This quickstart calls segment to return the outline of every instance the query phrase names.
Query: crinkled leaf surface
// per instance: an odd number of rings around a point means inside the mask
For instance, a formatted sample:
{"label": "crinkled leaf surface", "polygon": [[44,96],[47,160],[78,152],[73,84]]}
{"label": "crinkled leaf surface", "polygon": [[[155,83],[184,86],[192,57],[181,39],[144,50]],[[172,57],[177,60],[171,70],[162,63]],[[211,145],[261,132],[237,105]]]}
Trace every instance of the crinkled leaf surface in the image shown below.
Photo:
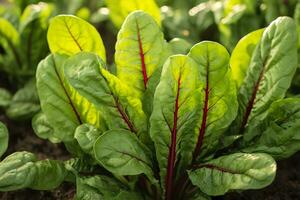
{"label": "crinkled leaf surface", "polygon": [[236,133],[243,132],[244,128],[252,121],[258,120],[256,117],[267,109],[271,104],[273,102],[284,97],[285,94],[290,85],[297,66],[297,37],[296,26],[293,20],[288,17],[279,17],[268,26],[264,32],[261,39],[253,53],[246,77],[240,87],[238,96],[239,104],[239,110],[237,118],[234,123],[232,132]]}
{"label": "crinkled leaf surface", "polygon": [[147,88],[148,82],[156,70],[162,66],[169,51],[168,46],[158,25],[150,15],[141,11],[137,11],[130,14],[126,19],[120,31],[119,30],[116,46],[115,60],[117,67],[117,75],[122,81],[126,82],[131,89],[136,92],[140,98]]}
{"label": "crinkled leaf surface", "polygon": [[212,196],[222,195],[231,190],[236,190],[257,189],[265,187],[271,183],[274,179],[276,171],[276,164],[272,157],[266,154],[252,154],[236,153],[229,155],[223,156],[212,160],[206,163],[198,165],[196,169],[189,171],[189,177],[192,182],[192,184],[198,187],[205,193]]}
{"label": "crinkled leaf surface", "polygon": [[1,157],[5,152],[8,146],[8,137],[9,139],[8,131],[6,127],[3,123],[0,122],[0,159]]}
{"label": "crinkled leaf surface", "polygon": [[191,49],[188,55],[196,61],[200,72],[200,78],[201,85],[204,85],[202,103],[202,115],[199,115],[199,124],[196,131],[196,135],[198,136],[197,143],[194,153],[194,158],[197,158],[201,154],[203,155],[208,152],[212,153],[216,148],[219,142],[220,137],[231,123],[236,116],[238,103],[237,102],[235,86],[233,81],[231,78],[231,72],[229,69],[229,55],[226,49],[220,44],[213,42],[206,41],[197,44]]}
{"label": "crinkled leaf surface", "polygon": [[144,1],[136,0],[105,0],[106,4],[108,7],[110,11],[110,16],[112,20],[116,27],[120,28],[127,15],[136,10],[141,10],[147,13],[152,16],[156,23],[160,24],[161,20],[160,14],[160,10],[155,1],[156,0],[142,0]]}
{"label": "crinkled leaf surface", "polygon": [[92,52],[98,54],[104,62],[106,59],[105,49],[101,37],[97,31],[92,25],[85,21],[77,17],[70,15],[60,15],[53,18],[50,23],[47,36],[49,47],[52,53],[57,53],[61,54],[72,55],[82,51],[87,52]]}
{"label": "crinkled leaf surface", "polygon": [[121,130],[111,130],[106,132],[101,136],[99,137],[94,145],[94,151],[95,157],[99,164],[100,164],[109,171],[117,175],[134,175],[145,174],[153,184],[156,182],[153,175],[153,167],[151,157],[151,153],[146,146],[142,144],[139,140],[136,135],[129,131],[119,129]]}
{"label": "crinkled leaf surface", "polygon": [[94,54],[88,53],[79,53],[68,60],[65,64],[65,72],[71,85],[82,95],[90,101],[100,110],[109,129],[115,129],[120,128],[129,130],[135,133],[139,136],[145,137],[147,126],[146,117],[142,109],[142,105],[140,99],[137,98],[129,87],[119,79],[104,69],[104,66],[99,57]]}
{"label": "crinkled leaf surface", "polygon": [[268,111],[265,119],[261,121],[257,121],[253,126],[249,126],[246,130],[244,137],[244,141],[248,144],[245,149],[241,150],[244,152],[256,152],[267,153],[272,156],[276,159],[286,158],[292,155],[296,152],[300,150],[300,144],[299,146],[300,136],[299,130],[300,128],[300,99],[296,98],[290,98],[288,99],[280,100],[272,104]]}
{"label": "crinkled leaf surface", "polygon": [[10,92],[4,88],[0,88],[0,107],[7,107],[9,105],[12,98],[12,96]]}
{"label": "crinkled leaf surface", "polygon": [[63,163],[59,161],[46,160],[38,161],[35,155],[31,153],[27,152],[16,152],[7,157],[2,161],[0,163],[0,191],[9,191],[22,189],[27,188],[38,190],[51,190],[59,186],[64,180],[67,175],[67,172],[65,168]]}
{"label": "crinkled leaf surface", "polygon": [[37,87],[42,109],[48,120],[50,125],[54,128],[55,137],[64,141],[72,141],[73,139],[74,132],[78,125],[85,123],[89,123],[98,127],[103,127],[100,117],[100,112],[91,103],[81,96],[69,85],[64,76],[63,67],[64,62],[68,57],[56,54],[49,56],[40,63],[37,70]]}
{"label": "crinkled leaf surface", "polygon": [[202,92],[203,86],[199,79],[199,67],[193,59],[183,55],[176,55],[169,58],[164,65],[160,81],[155,92],[153,106],[153,112],[150,119],[151,126],[150,129],[150,135],[155,144],[156,150],[156,154],[158,161],[160,170],[161,182],[162,187],[166,189],[167,195],[170,195],[170,188],[173,181],[173,177],[176,177],[175,165],[179,163],[180,169],[179,167],[180,172],[192,161],[192,151],[195,147],[196,141],[195,129],[201,115],[202,101],[203,97]]}

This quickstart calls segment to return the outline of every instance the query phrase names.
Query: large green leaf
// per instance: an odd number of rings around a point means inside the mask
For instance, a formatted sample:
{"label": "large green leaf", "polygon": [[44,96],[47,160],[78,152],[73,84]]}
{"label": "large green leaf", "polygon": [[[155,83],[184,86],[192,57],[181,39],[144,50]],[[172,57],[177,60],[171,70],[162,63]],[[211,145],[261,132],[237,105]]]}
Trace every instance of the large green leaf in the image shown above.
{"label": "large green leaf", "polygon": [[55,188],[59,186],[63,182],[65,178],[68,174],[65,168],[63,163],[58,161],[46,160],[38,161],[36,157],[32,153],[26,152],[17,152],[5,158],[0,164],[0,191],[9,191],[27,188],[38,190],[50,190]]}
{"label": "large green leaf", "polygon": [[242,84],[247,73],[248,68],[254,51],[256,46],[260,40],[262,36],[264,29],[259,29],[248,34],[241,39],[236,46],[233,51],[230,60],[230,65],[232,72],[232,78],[236,81],[237,87],[238,88],[239,88],[241,84]]}
{"label": "large green leaf", "polygon": [[8,140],[9,136],[8,135],[8,131],[6,127],[3,123],[0,122],[0,157],[4,154],[8,146]]}
{"label": "large green leaf", "polygon": [[197,144],[194,153],[195,160],[200,155],[204,155],[209,152],[212,153],[216,148],[218,146],[220,137],[235,118],[236,116],[238,105],[236,95],[236,91],[234,83],[231,77],[231,72],[229,69],[229,55],[226,49],[218,43],[205,41],[195,45],[190,51],[188,55],[196,61],[200,72],[200,79],[201,85],[204,85],[202,104],[202,113],[199,117],[200,122],[196,131],[198,138]]}
{"label": "large green leaf", "polygon": [[156,70],[161,67],[167,56],[169,51],[167,43],[164,39],[163,34],[160,28],[151,16],[141,11],[137,11],[130,14],[126,19],[118,35],[118,39],[116,45],[115,61],[117,66],[117,75],[120,79],[128,84],[130,88],[136,92],[140,98],[147,88],[148,83]]}
{"label": "large green leaf", "polygon": [[134,175],[145,174],[153,184],[156,182],[153,172],[153,166],[152,161],[150,156],[151,154],[147,147],[140,142],[136,135],[131,132],[124,130],[119,130],[111,130],[106,132],[101,136],[97,140],[94,146],[94,151],[95,157],[99,164],[100,164],[109,171],[116,175],[122,176],[125,175]]}
{"label": "large green leaf", "polygon": [[[192,152],[196,144],[196,137],[195,130],[197,123],[201,117],[203,93],[202,90],[204,87],[199,78],[199,68],[194,60],[185,55],[176,55],[169,58],[164,65],[160,81],[155,92],[153,106],[153,112],[150,119],[151,126],[150,129],[150,135],[155,144],[157,157],[160,169],[161,183],[162,187],[167,190],[167,196],[171,195],[170,190],[173,179],[178,174],[182,173],[182,170],[192,161]],[[176,172],[175,167],[178,163],[178,168],[179,172]]]}
{"label": "large green leaf", "polygon": [[98,127],[104,128],[100,118],[100,112],[88,101],[74,90],[65,79],[63,69],[64,61],[68,58],[65,56],[55,54],[49,56],[39,64],[37,71],[37,88],[43,112],[46,116],[49,123],[54,129],[55,137],[63,141],[70,141],[74,140],[73,135],[77,126],[83,123],[89,123]]}
{"label": "large green leaf", "polygon": [[98,199],[109,200],[113,199],[114,200],[122,200],[126,199],[135,200],[139,200],[143,198],[137,193],[129,191],[128,189],[115,180],[109,177],[105,176],[94,176],[92,177],[77,177],[76,186],[77,184],[76,194],[76,199],[79,200],[94,200]]}
{"label": "large green leaf", "polygon": [[[277,159],[287,158],[296,152],[300,150],[300,144],[299,146],[300,136],[299,130],[300,128],[300,99],[296,98],[291,98],[277,101],[272,104],[268,111],[267,116],[264,120],[255,122],[253,126],[249,126],[246,130],[244,137],[244,141],[248,144],[242,151],[247,152],[258,152],[267,153]],[[254,139],[254,141],[250,140]]]}
{"label": "large green leaf", "polygon": [[52,53],[57,53],[61,54],[72,55],[82,51],[87,52],[92,52],[98,54],[104,62],[106,59],[105,49],[101,37],[97,31],[92,25],[85,21],[77,17],[70,15],[60,15],[53,18],[50,23],[48,31],[48,36],[47,36],[49,47]]}
{"label": "large green leaf", "polygon": [[246,126],[257,119],[255,117],[267,110],[271,103],[279,99],[283,98],[290,85],[297,66],[297,37],[296,26],[293,20],[288,17],[280,17],[269,25],[264,32],[261,39],[253,53],[253,55],[245,79],[240,87],[238,96],[239,104],[239,110],[237,118],[233,126],[232,132],[234,133],[243,132]]}
{"label": "large green leaf", "polygon": [[106,4],[108,7],[110,11],[110,16],[112,20],[116,27],[120,28],[127,15],[136,10],[141,10],[147,13],[152,16],[156,23],[160,24],[161,19],[159,7],[157,6],[155,0],[142,0],[144,1],[136,0],[105,0]]}
{"label": "large green leaf", "polygon": [[196,166],[197,168],[189,171],[189,177],[192,182],[192,184],[198,187],[205,193],[209,195],[215,196],[224,194],[230,190],[236,190],[257,189],[265,187],[271,183],[274,179],[276,171],[276,164],[272,157],[266,154],[249,154],[237,153],[232,155],[223,156],[205,163]]}
{"label": "large green leaf", "polygon": [[65,73],[70,83],[79,93],[90,101],[100,110],[109,129],[116,129],[120,128],[129,130],[146,139],[146,135],[147,123],[145,115],[142,109],[141,101],[137,98],[129,87],[119,79],[104,69],[104,65],[96,55],[91,53],[80,53],[68,59],[68,60],[65,64]]}

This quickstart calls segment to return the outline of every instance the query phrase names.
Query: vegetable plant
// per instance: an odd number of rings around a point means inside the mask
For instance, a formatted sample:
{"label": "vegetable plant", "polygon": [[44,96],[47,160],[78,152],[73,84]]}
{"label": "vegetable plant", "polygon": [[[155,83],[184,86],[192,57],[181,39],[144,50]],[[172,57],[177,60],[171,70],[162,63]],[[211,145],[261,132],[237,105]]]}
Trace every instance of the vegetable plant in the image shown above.
{"label": "vegetable plant", "polygon": [[33,127],[37,135],[53,142],[63,142],[74,158],[67,161],[39,160],[30,152],[17,152],[5,158],[0,164],[0,191],[8,191],[26,188],[41,190],[49,190],[58,187],[64,180],[76,184],[76,199],[208,199],[212,196],[222,195],[229,191],[264,188],[273,181],[276,171],[276,159],[286,158],[299,150],[298,134],[300,111],[298,98],[284,99],[285,93],[289,87],[297,67],[297,35],[295,22],[290,17],[281,17],[272,22],[267,28],[249,34],[239,42],[231,56],[223,46],[215,42],[204,41],[194,45],[187,55],[179,54],[173,55],[156,21],[149,15],[141,11],[135,11],[128,16],[121,27],[116,45],[115,61],[117,69],[116,74],[109,72],[105,62],[105,50],[100,36],[90,24],[74,16],[62,15],[55,17],[50,24],[47,36],[51,54],[40,62],[36,73],[38,93],[40,97],[42,112],[33,119]]}

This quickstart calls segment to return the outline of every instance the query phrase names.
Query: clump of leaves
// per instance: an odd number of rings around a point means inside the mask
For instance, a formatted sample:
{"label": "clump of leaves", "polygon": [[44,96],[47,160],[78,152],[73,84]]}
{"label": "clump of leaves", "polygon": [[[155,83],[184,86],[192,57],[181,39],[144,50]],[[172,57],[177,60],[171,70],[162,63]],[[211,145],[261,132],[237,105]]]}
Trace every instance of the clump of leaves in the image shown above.
{"label": "clump of leaves", "polygon": [[298,133],[300,113],[300,98],[283,99],[286,91],[289,87],[297,66],[297,41],[296,26],[293,20],[287,17],[278,18],[262,31],[251,33],[240,41],[231,57],[225,48],[218,43],[207,41],[201,42],[193,46],[187,55],[175,55],[168,57],[171,53],[157,22],[141,10],[130,14],[123,24],[118,36],[115,58],[117,69],[116,76],[108,71],[105,62],[105,53],[101,38],[93,27],[81,19],[71,16],[59,16],[54,18],[48,30],[48,42],[52,53],[40,63],[37,72],[37,86],[43,112],[34,118],[33,125],[37,134],[54,142],[63,142],[75,158],[68,161],[37,160],[33,154],[26,152],[18,152],[7,157],[0,163],[0,192],[25,188],[48,190],[55,188],[63,181],[73,182],[77,186],[76,199],[210,199],[210,196],[222,195],[229,191],[262,188],[268,185],[273,181],[276,171],[276,162],[273,160],[287,157],[299,150]]}

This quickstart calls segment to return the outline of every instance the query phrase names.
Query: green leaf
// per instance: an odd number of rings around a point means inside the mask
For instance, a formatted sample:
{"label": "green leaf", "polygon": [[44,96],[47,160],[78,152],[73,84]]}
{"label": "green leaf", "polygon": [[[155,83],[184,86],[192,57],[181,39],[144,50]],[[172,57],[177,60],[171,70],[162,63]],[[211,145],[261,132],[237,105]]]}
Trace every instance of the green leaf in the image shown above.
{"label": "green leaf", "polygon": [[137,11],[130,14],[126,19],[118,35],[116,46],[115,60],[117,67],[117,75],[122,81],[126,82],[131,89],[136,92],[138,97],[141,97],[145,91],[152,76],[156,70],[162,66],[169,52],[168,45],[164,39],[163,34],[160,28],[151,16],[141,11]]}
{"label": "green leaf", "polygon": [[34,80],[31,80],[22,88],[17,91],[12,98],[10,103],[6,111],[7,116],[12,119],[18,120],[22,120],[31,119],[34,115],[40,111],[39,97],[38,96],[35,83],[36,84]]}
{"label": "green leaf", "polygon": [[300,150],[299,142],[300,140],[300,136],[299,132],[300,126],[300,99],[296,98],[291,98],[274,102],[270,107],[268,111],[265,119],[261,121],[257,121],[254,125],[247,128],[244,136],[244,140],[248,145],[241,151],[246,152],[254,152],[267,153],[272,156],[276,159],[281,159],[289,157],[295,153]]}
{"label": "green leaf", "polygon": [[55,54],[49,56],[40,63],[37,70],[37,88],[40,99],[42,111],[46,116],[49,123],[54,129],[55,137],[65,142],[66,141],[70,142],[74,140],[74,131],[80,124],[89,123],[99,128],[99,127],[103,128],[103,123],[100,118],[100,112],[88,101],[74,90],[65,79],[63,70],[64,68],[63,64],[67,57]]}
{"label": "green leaf", "polygon": [[161,23],[160,10],[155,1],[156,0],[143,0],[142,2],[138,0],[133,0],[129,1],[125,0],[105,0],[106,4],[109,9],[110,13],[110,16],[114,24],[117,28],[120,28],[123,22],[127,16],[128,15],[132,12],[137,10],[141,10],[152,16],[158,25],[159,24]]}
{"label": "green leaf", "polygon": [[17,152],[5,158],[0,164],[0,191],[9,191],[22,189],[27,188],[38,190],[51,190],[59,186],[64,180],[67,175],[67,172],[65,168],[63,163],[58,161],[46,160],[38,161],[34,154],[27,152]]}
{"label": "green leaf", "polygon": [[41,112],[40,112],[34,116],[32,120],[32,127],[37,136],[43,139],[45,139],[49,140],[53,143],[57,143],[61,142],[61,140],[55,137],[54,134],[54,130],[49,123],[45,114]]}
{"label": "green leaf", "polygon": [[229,69],[229,54],[223,46],[214,42],[205,41],[197,44],[190,50],[188,56],[195,60],[200,70],[200,84],[204,86],[203,97],[201,101],[203,115],[199,117],[200,122],[195,133],[198,137],[197,144],[194,153],[194,158],[196,158],[200,155],[204,155],[208,153],[213,153],[216,149],[219,143],[219,140],[221,136],[235,118],[237,113],[238,106],[235,86],[233,81],[231,78],[231,72]]}
{"label": "green leaf", "polygon": [[[153,106],[153,112],[150,119],[150,135],[155,144],[156,152],[156,156],[159,164],[161,181],[161,185],[164,187],[170,188],[172,183],[172,178],[181,173],[184,168],[192,161],[192,151],[195,147],[196,143],[196,137],[195,130],[197,123],[201,117],[202,100],[203,98],[202,92],[203,86],[199,79],[199,68],[194,60],[187,56],[181,55],[176,55],[170,57],[166,62],[163,67],[161,78],[155,92]],[[179,163],[178,171],[176,172],[175,167],[176,163]]]}
{"label": "green leaf", "polygon": [[122,82],[116,77],[104,69],[104,66],[99,57],[94,54],[88,53],[80,53],[68,59],[68,60],[65,64],[65,73],[70,83],[75,89],[80,94],[86,98],[96,106],[101,112],[104,119],[109,129],[116,129],[120,128],[130,130],[143,138],[143,142],[147,138],[146,134],[147,124],[146,117],[143,111],[141,102],[134,94],[126,84]]}
{"label": "green leaf", "polygon": [[116,175],[122,176],[125,175],[134,175],[145,174],[149,179],[153,183],[157,182],[156,181],[153,174],[153,169],[152,162],[150,157],[151,153],[146,146],[142,144],[136,136],[131,132],[124,130],[111,130],[106,132],[101,136],[99,137],[94,145],[94,152],[96,160],[100,164],[109,171]]}
{"label": "green leaf", "polygon": [[230,190],[235,190],[258,189],[265,187],[271,183],[274,179],[276,171],[276,164],[272,157],[266,154],[251,154],[238,153],[220,157],[203,164],[198,165],[196,169],[188,171],[189,177],[192,182],[192,184],[198,187],[205,193],[212,196],[223,195]]}
{"label": "green leaf", "polygon": [[9,105],[12,98],[12,96],[10,92],[4,88],[0,88],[0,107],[7,107]]}
{"label": "green leaf", "polygon": [[75,132],[74,136],[75,138],[78,142],[82,150],[86,153],[93,155],[93,148],[94,144],[99,136],[101,135],[101,133],[98,129],[93,126],[89,124],[83,124],[79,126],[78,126]]}
{"label": "green leaf", "polygon": [[239,111],[232,130],[233,133],[242,133],[247,125],[252,123],[252,121],[258,120],[257,116],[267,110],[271,103],[284,97],[287,89],[288,89],[291,83],[292,79],[297,67],[297,39],[296,26],[293,20],[288,17],[280,17],[270,24],[265,30],[259,43],[254,51],[245,79],[240,87],[238,95],[239,105]]}
{"label": "green leaf", "polygon": [[239,89],[244,80],[246,76],[247,72],[251,59],[252,56],[256,46],[259,42],[261,39],[264,29],[259,29],[248,34],[241,39],[240,40],[234,49],[231,56],[230,61],[230,65],[232,72],[232,78],[236,81],[237,87]]}
{"label": "green leaf", "polygon": [[3,123],[0,122],[0,159],[1,157],[5,152],[8,146],[8,141],[9,137],[7,128],[6,127]]}
{"label": "green leaf", "polygon": [[139,200],[143,198],[137,193],[133,192],[132,192],[125,188],[125,187],[115,180],[109,177],[105,176],[95,176],[91,177],[78,177],[76,182],[77,188],[76,200],[93,200],[97,199],[110,200],[110,199],[117,200],[122,200],[126,199],[135,200]]}
{"label": "green leaf", "polygon": [[92,25],[85,21],[77,17],[70,15],[60,15],[53,18],[50,23],[47,36],[49,47],[52,53],[57,53],[61,54],[72,55],[82,51],[87,52],[92,52],[98,54],[102,60],[106,61],[105,49],[101,37],[97,31]]}
{"label": "green leaf", "polygon": [[184,54],[188,53],[190,49],[192,46],[192,44],[186,40],[181,38],[175,38],[170,41],[169,40],[169,44],[171,48],[173,54]]}

